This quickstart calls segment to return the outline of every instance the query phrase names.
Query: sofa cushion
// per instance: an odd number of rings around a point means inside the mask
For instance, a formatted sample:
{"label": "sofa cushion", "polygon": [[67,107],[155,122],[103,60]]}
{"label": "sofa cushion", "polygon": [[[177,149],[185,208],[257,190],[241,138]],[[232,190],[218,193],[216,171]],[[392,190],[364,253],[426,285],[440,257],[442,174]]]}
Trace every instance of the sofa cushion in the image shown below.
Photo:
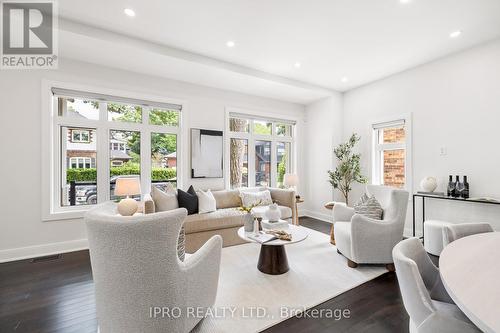
{"label": "sofa cushion", "polygon": [[212,190],[205,191],[199,190],[198,192],[197,190],[198,200],[198,210],[200,214],[204,213],[208,213],[216,211],[216,200],[211,191]]}
{"label": "sofa cushion", "polygon": [[237,190],[223,190],[219,191],[213,191],[212,193],[216,200],[216,205],[217,209],[219,209],[241,207],[242,204],[239,191]]}
{"label": "sofa cushion", "polygon": [[160,190],[156,186],[152,186],[151,192],[151,196],[155,204],[155,211],[167,211],[179,208],[178,200],[176,194],[175,189],[168,189],[165,191]]}
{"label": "sofa cushion", "polygon": [[221,229],[234,227],[243,226],[246,220],[251,218],[250,214],[246,213],[235,208],[228,208],[224,209],[219,209],[214,212],[203,214],[196,214],[187,216],[184,223],[185,231],[188,234],[205,231]]}
{"label": "sofa cushion", "polygon": [[188,209],[187,210],[189,215],[198,213],[198,197],[193,187],[194,186],[190,186],[187,192],[185,192],[179,189],[177,191],[177,196],[179,207]]}
{"label": "sofa cushion", "polygon": [[[265,218],[265,212],[267,211],[268,207],[269,206],[257,206],[252,209],[252,212],[256,217],[260,217]],[[287,219],[292,217],[292,209],[288,207],[278,205],[278,207],[281,213],[281,219]]]}
{"label": "sofa cushion", "polygon": [[263,190],[265,191],[252,192],[240,191],[240,196],[244,207],[261,206],[267,206],[273,203],[271,196],[271,194],[269,190]]}

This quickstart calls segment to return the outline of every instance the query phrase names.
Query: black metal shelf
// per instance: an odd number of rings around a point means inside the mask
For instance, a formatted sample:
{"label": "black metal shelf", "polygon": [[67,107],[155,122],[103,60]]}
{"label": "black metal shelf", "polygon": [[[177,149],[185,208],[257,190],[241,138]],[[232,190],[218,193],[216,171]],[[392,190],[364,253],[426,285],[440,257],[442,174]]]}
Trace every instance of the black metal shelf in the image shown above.
{"label": "black metal shelf", "polygon": [[418,197],[422,198],[422,237],[420,237],[425,243],[424,236],[425,210],[425,198],[432,199],[445,200],[459,202],[474,203],[487,204],[500,205],[500,202],[496,201],[492,201],[472,199],[468,199],[451,197],[442,195],[436,195],[417,193],[413,195],[413,237],[417,236],[416,235],[416,217],[415,198]]}

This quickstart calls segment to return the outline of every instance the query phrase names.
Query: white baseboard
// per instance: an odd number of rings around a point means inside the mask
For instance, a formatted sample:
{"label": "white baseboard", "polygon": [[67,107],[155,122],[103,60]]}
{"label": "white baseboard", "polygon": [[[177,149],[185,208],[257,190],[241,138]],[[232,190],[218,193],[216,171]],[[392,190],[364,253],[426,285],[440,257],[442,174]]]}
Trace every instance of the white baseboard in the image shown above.
{"label": "white baseboard", "polygon": [[76,240],[63,242],[32,246],[27,247],[3,250],[0,250],[0,263],[20,260],[56,254],[76,251],[88,249],[88,239],[82,239]]}
{"label": "white baseboard", "polygon": [[300,210],[299,212],[299,216],[306,216],[320,220],[325,222],[332,223],[333,223],[331,215],[319,212],[312,211],[308,210]]}

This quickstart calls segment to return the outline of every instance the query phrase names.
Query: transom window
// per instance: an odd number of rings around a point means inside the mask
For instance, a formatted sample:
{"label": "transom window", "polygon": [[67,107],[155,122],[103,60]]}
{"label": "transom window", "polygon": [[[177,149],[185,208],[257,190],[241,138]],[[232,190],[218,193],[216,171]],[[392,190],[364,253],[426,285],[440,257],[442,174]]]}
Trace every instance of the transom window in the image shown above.
{"label": "transom window", "polygon": [[373,164],[372,181],[374,184],[391,186],[398,188],[406,188],[409,181],[410,159],[407,147],[408,141],[408,125],[406,119],[399,119],[393,121],[375,124],[373,126]]}
{"label": "transom window", "polygon": [[106,201],[119,199],[114,193],[116,180],[121,177],[136,177],[140,178],[142,193],[148,193],[151,186],[163,186],[171,182],[175,187],[178,181],[176,154],[179,150],[180,120],[181,105],[119,97],[79,91],[74,91],[58,88],[52,88],[54,113],[52,126],[54,161],[52,180],[53,184],[52,202],[50,212],[55,213],[76,210],[82,207]]}
{"label": "transom window", "polygon": [[229,112],[227,127],[229,131],[227,143],[229,153],[228,184],[230,188],[234,188],[258,186],[270,186],[283,187],[284,174],[293,172],[292,154],[294,146],[294,133],[295,121],[286,120],[259,118],[254,116]]}

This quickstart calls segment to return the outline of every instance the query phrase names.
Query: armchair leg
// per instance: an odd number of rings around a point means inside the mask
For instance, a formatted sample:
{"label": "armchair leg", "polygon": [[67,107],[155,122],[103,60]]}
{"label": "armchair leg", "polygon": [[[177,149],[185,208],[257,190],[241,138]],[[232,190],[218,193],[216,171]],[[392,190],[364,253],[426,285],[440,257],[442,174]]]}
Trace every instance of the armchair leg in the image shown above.
{"label": "armchair leg", "polygon": [[386,264],[386,267],[389,272],[395,272],[395,267],[394,263],[390,263],[392,264]]}
{"label": "armchair leg", "polygon": [[332,224],[330,232],[330,242],[332,245],[336,245],[334,234],[334,225]]}
{"label": "armchair leg", "polygon": [[352,268],[356,268],[358,265],[358,264],[354,262],[349,259],[347,259],[347,261],[348,267]]}

